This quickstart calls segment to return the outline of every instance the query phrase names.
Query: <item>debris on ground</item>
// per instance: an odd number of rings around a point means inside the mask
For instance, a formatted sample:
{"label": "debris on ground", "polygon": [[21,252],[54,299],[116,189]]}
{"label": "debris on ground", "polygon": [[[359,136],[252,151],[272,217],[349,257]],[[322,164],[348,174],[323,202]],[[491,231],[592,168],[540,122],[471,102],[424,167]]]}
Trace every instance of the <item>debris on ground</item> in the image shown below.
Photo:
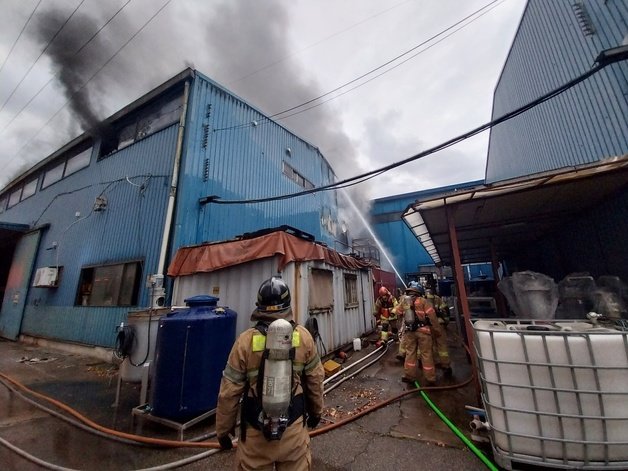
{"label": "debris on ground", "polygon": [[35,357],[31,358],[23,356],[18,360],[15,361],[17,362],[29,364],[41,363],[45,363],[57,360],[57,358],[51,357],[47,357],[39,358]]}

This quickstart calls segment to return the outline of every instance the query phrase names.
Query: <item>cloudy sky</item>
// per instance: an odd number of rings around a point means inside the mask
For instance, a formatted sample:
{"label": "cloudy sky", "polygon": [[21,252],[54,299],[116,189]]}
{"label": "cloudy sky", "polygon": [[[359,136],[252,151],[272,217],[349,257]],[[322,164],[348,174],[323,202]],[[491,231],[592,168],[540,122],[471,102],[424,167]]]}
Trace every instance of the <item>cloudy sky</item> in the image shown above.
{"label": "cloudy sky", "polygon": [[[493,92],[525,6],[524,0],[315,0],[0,0],[0,166],[0,188],[89,127],[90,123],[105,118],[190,65],[271,116],[309,101],[308,105],[283,114],[279,122],[320,149],[342,180],[407,158],[490,121]],[[489,133],[484,133],[438,153],[403,166],[361,184],[360,191],[371,199],[483,178]]]}

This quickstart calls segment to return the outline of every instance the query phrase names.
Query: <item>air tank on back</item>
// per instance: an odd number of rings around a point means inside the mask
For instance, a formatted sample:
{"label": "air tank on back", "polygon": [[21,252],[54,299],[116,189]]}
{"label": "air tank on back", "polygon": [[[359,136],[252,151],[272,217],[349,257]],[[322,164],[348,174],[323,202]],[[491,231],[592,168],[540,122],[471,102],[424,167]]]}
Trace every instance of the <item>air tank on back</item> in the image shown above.
{"label": "air tank on back", "polygon": [[153,415],[181,422],[200,416],[216,407],[222,374],[235,338],[237,314],[228,308],[217,306],[218,298],[201,294],[184,300],[188,308],[176,309],[160,320],[157,338],[155,364],[149,405]]}

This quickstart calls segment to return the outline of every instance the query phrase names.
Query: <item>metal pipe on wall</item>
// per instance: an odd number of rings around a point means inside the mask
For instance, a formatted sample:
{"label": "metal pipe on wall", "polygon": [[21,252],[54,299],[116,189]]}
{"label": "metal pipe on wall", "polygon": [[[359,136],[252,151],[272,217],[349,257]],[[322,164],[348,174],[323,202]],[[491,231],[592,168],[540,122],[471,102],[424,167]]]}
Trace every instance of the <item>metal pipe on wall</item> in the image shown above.
{"label": "metal pipe on wall", "polygon": [[186,118],[189,95],[189,81],[186,81],[184,85],[183,106],[179,124],[173,169],[166,215],[159,259],[157,270],[157,274],[163,275],[169,239],[171,231],[173,214],[176,200],[179,172],[182,154],[183,140],[186,122]]}

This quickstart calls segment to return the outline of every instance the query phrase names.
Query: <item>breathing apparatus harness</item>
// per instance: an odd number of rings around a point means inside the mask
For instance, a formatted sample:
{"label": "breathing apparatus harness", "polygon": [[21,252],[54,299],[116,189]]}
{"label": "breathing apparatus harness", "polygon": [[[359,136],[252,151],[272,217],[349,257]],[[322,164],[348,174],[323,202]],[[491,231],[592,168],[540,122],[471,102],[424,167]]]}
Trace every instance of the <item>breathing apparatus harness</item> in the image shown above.
{"label": "breathing apparatus harness", "polygon": [[254,396],[249,396],[250,383],[247,379],[243,396],[241,415],[244,419],[240,421],[240,441],[246,441],[246,422],[254,428],[261,431],[267,440],[279,440],[286,429],[300,417],[303,417],[303,427],[306,423],[305,393],[306,385],[303,376],[301,382],[303,393],[294,395],[294,386],[293,364],[297,345],[295,345],[296,324],[292,321],[280,319],[270,322],[259,321],[254,328],[263,336],[257,343],[254,335],[253,350],[260,351],[263,346],[263,352],[257,378]]}
{"label": "breathing apparatus harness", "polygon": [[409,307],[407,304],[404,313],[404,320],[405,328],[412,332],[414,332],[424,327],[431,327],[431,322],[428,316],[421,317],[416,311],[415,304],[415,297],[413,296],[406,295],[406,302],[410,301],[409,302]]}

